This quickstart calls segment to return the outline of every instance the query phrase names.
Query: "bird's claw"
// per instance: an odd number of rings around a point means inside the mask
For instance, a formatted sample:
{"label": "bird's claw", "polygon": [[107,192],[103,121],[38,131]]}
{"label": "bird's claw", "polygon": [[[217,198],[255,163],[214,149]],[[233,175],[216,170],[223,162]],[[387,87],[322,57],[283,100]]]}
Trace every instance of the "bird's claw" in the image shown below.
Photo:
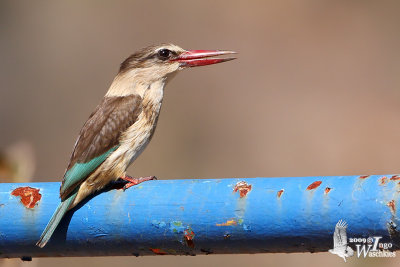
{"label": "bird's claw", "polygon": [[129,182],[125,184],[123,188],[124,191],[129,188],[135,185],[137,185],[143,182],[151,180],[156,180],[158,179],[154,176],[141,177],[137,178],[132,177],[128,176],[124,176],[126,177],[121,177],[122,180],[128,181]]}

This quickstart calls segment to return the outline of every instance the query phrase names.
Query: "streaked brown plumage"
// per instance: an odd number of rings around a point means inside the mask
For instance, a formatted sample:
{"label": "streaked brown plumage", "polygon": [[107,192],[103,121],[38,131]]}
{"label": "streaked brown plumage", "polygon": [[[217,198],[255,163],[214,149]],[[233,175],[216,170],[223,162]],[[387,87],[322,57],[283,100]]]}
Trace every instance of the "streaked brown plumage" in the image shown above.
{"label": "streaked brown plumage", "polygon": [[[79,136],[77,140],[69,163],[66,172],[77,163],[85,163],[105,153],[113,147],[119,144],[120,134],[134,124],[138,116],[142,111],[142,98],[138,95],[131,95],[124,97],[111,97],[103,98],[101,102],[90,116],[80,131]],[[63,201],[80,183],[78,182],[74,185],[69,187],[64,190],[60,190],[60,196]]]}

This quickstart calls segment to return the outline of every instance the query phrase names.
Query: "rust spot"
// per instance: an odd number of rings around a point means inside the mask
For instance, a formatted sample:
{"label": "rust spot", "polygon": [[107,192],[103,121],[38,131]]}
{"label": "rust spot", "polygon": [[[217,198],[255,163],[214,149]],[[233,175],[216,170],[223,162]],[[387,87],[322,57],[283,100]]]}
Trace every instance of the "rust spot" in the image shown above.
{"label": "rust spot", "polygon": [[40,201],[41,197],[41,194],[39,193],[40,189],[37,189],[29,187],[19,187],[12,191],[11,194],[15,196],[19,196],[21,197],[21,201],[24,206],[28,208],[33,209],[38,201]]}
{"label": "rust spot", "polygon": [[358,179],[365,179],[370,177],[370,175],[363,175],[358,177],[360,178]]}
{"label": "rust spot", "polygon": [[284,191],[284,189],[282,189],[277,192],[277,197],[280,198]]}
{"label": "rust spot", "polygon": [[188,247],[192,248],[196,247],[194,245],[194,241],[193,241],[195,234],[191,228],[189,228],[184,231],[184,238]]}
{"label": "rust spot", "polygon": [[395,181],[396,180],[400,180],[400,175],[393,175],[390,179],[390,180]]}
{"label": "rust spot", "polygon": [[399,231],[398,231],[396,223],[391,220],[387,223],[387,227],[389,234],[392,240],[393,239],[394,239],[400,236]]}
{"label": "rust spot", "polygon": [[154,253],[158,255],[167,255],[167,253],[161,249],[157,248],[150,248],[150,250]]}
{"label": "rust spot", "polygon": [[388,202],[387,205],[390,209],[392,213],[395,213],[396,211],[395,202],[396,201],[392,200]]}
{"label": "rust spot", "polygon": [[226,240],[230,239],[231,235],[228,233],[227,232],[224,236],[225,241]]}
{"label": "rust spot", "polygon": [[386,185],[384,184],[388,183],[388,178],[385,176],[381,177],[379,180],[379,184],[382,185]]}
{"label": "rust spot", "polygon": [[237,225],[237,224],[236,220],[232,219],[233,220],[228,220],[224,223],[218,224],[215,225],[217,226],[230,226]]}
{"label": "rust spot", "polygon": [[331,188],[330,187],[326,187],[324,191],[325,194],[328,194],[331,190]]}
{"label": "rust spot", "polygon": [[314,182],[308,186],[306,190],[310,190],[315,189],[319,187],[321,185],[322,181],[316,181]]}
{"label": "rust spot", "polygon": [[233,191],[235,192],[239,191],[240,197],[241,198],[245,197],[251,190],[252,189],[252,185],[247,184],[245,181],[239,181],[235,186]]}

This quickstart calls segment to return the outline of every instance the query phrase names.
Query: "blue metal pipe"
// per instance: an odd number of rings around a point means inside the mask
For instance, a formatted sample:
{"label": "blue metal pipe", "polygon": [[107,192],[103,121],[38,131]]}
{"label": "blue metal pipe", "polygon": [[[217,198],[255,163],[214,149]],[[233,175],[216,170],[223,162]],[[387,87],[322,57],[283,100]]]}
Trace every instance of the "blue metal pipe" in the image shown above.
{"label": "blue metal pipe", "polygon": [[122,255],[152,255],[159,254],[188,255],[218,253],[314,252],[325,251],[333,247],[333,234],[336,223],[341,219],[348,222],[347,237],[366,237],[376,235],[393,244],[396,250],[399,246],[399,213],[397,208],[400,190],[400,176],[351,176],[284,178],[207,179],[189,180],[167,180],[149,181],[124,191],[117,184],[91,198],[67,214],[49,243],[41,250],[35,244],[59,202],[59,183],[0,184],[0,257],[91,256]]}

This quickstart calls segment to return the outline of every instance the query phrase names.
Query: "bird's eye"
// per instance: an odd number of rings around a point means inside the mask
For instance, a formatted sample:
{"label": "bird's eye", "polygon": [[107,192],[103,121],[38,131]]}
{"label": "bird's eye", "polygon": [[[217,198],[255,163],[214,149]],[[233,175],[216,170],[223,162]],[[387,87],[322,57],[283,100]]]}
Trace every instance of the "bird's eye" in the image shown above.
{"label": "bird's eye", "polygon": [[158,51],[158,57],[163,60],[164,60],[168,59],[171,55],[171,51],[167,49],[162,49]]}

